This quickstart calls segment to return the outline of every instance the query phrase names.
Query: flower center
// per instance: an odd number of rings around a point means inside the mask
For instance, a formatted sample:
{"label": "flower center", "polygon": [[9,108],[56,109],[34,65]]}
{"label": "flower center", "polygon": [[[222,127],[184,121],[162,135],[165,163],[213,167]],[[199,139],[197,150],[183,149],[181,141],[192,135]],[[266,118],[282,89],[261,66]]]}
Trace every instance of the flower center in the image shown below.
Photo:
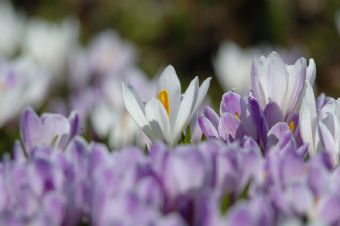
{"label": "flower center", "polygon": [[234,115],[236,119],[240,120],[240,116],[238,112],[237,113],[236,111]]}
{"label": "flower center", "polygon": [[163,90],[160,90],[158,94],[158,98],[164,107],[169,117],[170,115],[170,109],[169,98],[168,91],[165,89],[161,89]]}
{"label": "flower center", "polygon": [[290,121],[288,124],[289,128],[291,131],[292,132],[294,132],[296,127],[294,121]]}

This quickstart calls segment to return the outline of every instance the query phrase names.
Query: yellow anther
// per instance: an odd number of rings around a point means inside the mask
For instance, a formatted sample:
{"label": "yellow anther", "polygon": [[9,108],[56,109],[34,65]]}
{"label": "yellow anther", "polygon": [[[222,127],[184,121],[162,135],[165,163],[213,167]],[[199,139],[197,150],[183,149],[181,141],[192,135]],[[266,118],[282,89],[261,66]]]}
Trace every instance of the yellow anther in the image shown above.
{"label": "yellow anther", "polygon": [[239,120],[240,120],[240,116],[238,112],[235,112],[235,118]]}
{"label": "yellow anther", "polygon": [[289,128],[291,131],[292,132],[294,132],[296,127],[295,128],[295,124],[294,121],[290,121],[288,124]]}
{"label": "yellow anther", "polygon": [[160,90],[158,94],[158,98],[164,107],[169,117],[170,115],[170,109],[169,98],[168,91],[165,89],[161,89],[163,90]]}

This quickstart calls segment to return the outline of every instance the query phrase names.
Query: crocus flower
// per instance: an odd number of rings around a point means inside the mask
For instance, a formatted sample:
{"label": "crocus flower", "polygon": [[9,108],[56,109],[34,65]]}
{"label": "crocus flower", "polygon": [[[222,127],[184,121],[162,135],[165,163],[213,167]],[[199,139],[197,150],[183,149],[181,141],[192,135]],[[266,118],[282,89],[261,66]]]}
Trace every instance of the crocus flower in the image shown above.
{"label": "crocus flower", "polygon": [[68,144],[73,137],[79,133],[79,118],[75,112],[71,113],[70,117],[68,119],[62,115],[49,113],[45,113],[40,117],[36,114],[32,108],[27,108],[23,113],[21,119],[20,127],[21,137],[24,144],[25,150],[29,153],[35,148],[39,147],[48,146],[53,146],[58,149],[64,150]]}
{"label": "crocus flower", "polygon": [[127,146],[131,144],[136,144],[140,146],[144,145],[143,133],[129,114],[125,109],[113,108],[111,104],[103,101],[98,106],[97,104],[95,111],[92,113],[91,118],[94,129],[99,137],[109,137],[109,141],[110,147],[115,148],[121,148]]}
{"label": "crocus flower", "polygon": [[254,97],[250,95],[242,97],[238,94],[234,92],[228,92],[223,95],[222,100],[220,106],[220,118],[217,114],[213,109],[209,107],[205,107],[203,114],[199,115],[199,119],[198,117],[200,127],[207,138],[220,138],[225,141],[229,141],[238,138],[243,138],[244,134],[250,136],[257,140],[258,140],[259,136],[259,132],[261,120],[260,111],[259,105],[257,101]]}
{"label": "crocus flower", "polygon": [[2,1],[0,4],[0,27],[2,28],[2,32],[0,34],[0,55],[7,57],[13,56],[13,55],[19,46],[24,29],[24,17],[20,14],[15,11],[11,4],[6,1]]}
{"label": "crocus flower", "polygon": [[134,64],[136,56],[135,50],[131,44],[122,40],[116,32],[112,30],[108,30],[100,33],[93,39],[90,46],[88,50],[88,54],[89,66],[91,71],[97,74],[104,75],[112,73],[119,75],[118,73],[125,68],[129,66]]}
{"label": "crocus flower", "polygon": [[49,69],[52,73],[59,77],[55,77],[58,82],[63,78],[58,74],[62,72],[66,65],[67,57],[73,48],[78,37],[78,23],[74,20],[68,19],[59,24],[50,23],[41,19],[32,19],[27,26],[26,35],[23,44],[23,50],[24,54],[29,56],[40,64]]}
{"label": "crocus flower", "polygon": [[125,105],[127,110],[139,126],[149,138],[153,141],[161,139],[165,140],[171,146],[178,142],[183,131],[189,123],[191,119],[206,96],[210,82],[210,78],[206,79],[199,88],[199,82],[197,77],[193,80],[191,82],[185,93],[181,97],[181,86],[175,70],[172,66],[168,66],[160,76],[158,85],[157,98],[153,98],[144,104],[132,86],[128,85],[122,84],[122,92]]}
{"label": "crocus flower", "polygon": [[315,78],[315,64],[313,59],[310,59],[308,67],[305,59],[301,58],[296,61],[294,65],[286,65],[281,58],[276,52],[272,52],[267,58],[263,56],[254,59],[251,72],[252,89],[257,100],[258,100],[262,110],[270,103],[273,102],[277,104],[285,119],[292,113],[299,112],[301,98],[305,89],[305,80],[308,80],[313,86]]}
{"label": "crocus flower", "polygon": [[12,62],[0,61],[0,104],[1,108],[0,113],[0,126],[2,126],[10,120],[14,118],[26,107],[30,105],[33,106],[39,106],[43,100],[43,97],[46,96],[50,81],[50,74],[46,72],[47,71],[27,58],[20,58]]}
{"label": "crocus flower", "polygon": [[231,42],[228,42],[221,45],[218,51],[217,56],[214,62],[214,66],[216,73],[217,77],[224,89],[229,90],[235,89],[237,91],[243,94],[249,91],[250,85],[250,70],[253,57],[256,53],[255,49],[243,49],[235,43]]}

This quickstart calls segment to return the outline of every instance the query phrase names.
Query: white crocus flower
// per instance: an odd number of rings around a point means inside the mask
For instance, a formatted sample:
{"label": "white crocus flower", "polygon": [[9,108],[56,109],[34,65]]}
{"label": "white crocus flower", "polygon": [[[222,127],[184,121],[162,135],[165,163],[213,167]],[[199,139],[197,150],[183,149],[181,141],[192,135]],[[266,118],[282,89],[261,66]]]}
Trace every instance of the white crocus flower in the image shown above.
{"label": "white crocus flower", "polygon": [[239,92],[244,93],[248,92],[250,88],[250,70],[253,58],[255,54],[256,50],[254,49],[243,49],[235,43],[231,42],[226,43],[222,44],[218,51],[217,56],[214,62],[214,67],[217,77],[224,89],[229,90],[235,89]]}
{"label": "white crocus flower", "polygon": [[175,145],[179,140],[181,135],[207,94],[211,77],[205,80],[199,88],[199,79],[196,76],[192,81],[182,97],[181,88],[180,82],[174,69],[172,66],[168,66],[163,72],[160,77],[158,85],[157,97],[150,100],[145,104],[142,101],[133,87],[129,85],[122,84],[122,89],[123,99],[127,110],[138,125],[151,140],[151,141],[160,140],[160,139],[166,141],[171,146]]}
{"label": "white crocus flower", "polygon": [[121,38],[115,31],[111,30],[107,30],[97,34],[95,38],[91,42],[89,49],[89,65],[91,69],[96,73],[101,75],[110,74],[122,74],[120,72],[129,66],[134,64],[136,60],[136,53],[134,47],[130,43],[123,40]]}
{"label": "white crocus flower", "polygon": [[305,88],[305,80],[309,81],[312,86],[315,79],[315,64],[313,59],[309,59],[309,63],[308,67],[305,58],[301,58],[296,61],[294,65],[286,65],[281,58],[276,52],[272,52],[268,57],[261,56],[254,59],[251,73],[252,85],[252,89],[256,98],[259,102],[262,109],[263,109],[271,102],[275,102],[280,108],[285,117],[294,112],[299,112],[301,99]]}
{"label": "white crocus flower", "polygon": [[7,62],[0,62],[0,126],[3,126],[7,122],[15,117],[27,106],[37,106],[44,100],[50,83],[50,76],[45,70],[34,63],[30,59],[24,58],[20,58],[14,62],[9,63]]}
{"label": "white crocus flower", "polygon": [[0,36],[0,56],[8,57],[13,55],[17,49],[21,41],[24,25],[24,18],[21,14],[16,13],[11,4],[6,1],[2,1],[4,2],[0,2],[0,25],[1,29]]}
{"label": "white crocus flower", "polygon": [[[47,68],[56,75],[58,75],[62,72],[66,65],[67,58],[68,56],[76,45],[78,34],[79,26],[77,21],[70,19],[65,20],[59,24],[53,24],[41,19],[33,19],[28,23],[25,37],[23,43],[23,53],[31,57],[39,63]],[[60,80],[61,78],[56,79]]]}
{"label": "white crocus flower", "polygon": [[128,112],[124,109],[117,108],[113,108],[109,103],[102,102],[95,109],[91,116],[92,123],[99,137],[103,137],[108,136],[109,140],[110,147],[115,148],[120,148],[125,147],[129,145],[135,144],[142,147],[145,143],[144,142],[144,135],[141,130],[131,117]]}
{"label": "white crocus flower", "polygon": [[306,88],[305,93],[303,98],[299,115],[299,119],[300,131],[302,139],[305,143],[309,144],[309,146],[308,150],[310,154],[315,154],[320,148],[320,137],[318,127],[318,115],[315,98],[312,86],[310,84],[307,80],[305,83]]}

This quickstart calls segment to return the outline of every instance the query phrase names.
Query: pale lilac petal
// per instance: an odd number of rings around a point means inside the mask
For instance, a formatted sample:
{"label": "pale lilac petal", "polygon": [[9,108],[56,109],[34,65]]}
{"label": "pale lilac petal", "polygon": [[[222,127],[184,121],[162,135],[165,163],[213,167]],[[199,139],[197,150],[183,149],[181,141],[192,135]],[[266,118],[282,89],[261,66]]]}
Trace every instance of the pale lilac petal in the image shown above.
{"label": "pale lilac petal", "polygon": [[218,126],[219,120],[219,116],[217,114],[211,107],[207,106],[204,109],[204,115],[212,124],[216,129]]}
{"label": "pale lilac petal", "polygon": [[228,113],[241,115],[241,102],[240,104],[241,99],[240,95],[234,92],[228,92],[223,95],[222,100],[220,106],[220,113],[221,115],[228,112]]}
{"label": "pale lilac petal", "polygon": [[217,138],[219,137],[217,130],[217,126],[215,127],[211,121],[206,117],[203,115],[199,115],[198,118],[198,122],[201,129],[203,133],[207,138],[212,138],[210,137]]}
{"label": "pale lilac petal", "polygon": [[218,126],[218,130],[220,135],[223,140],[228,141],[230,137],[232,138],[236,138],[236,136],[240,127],[241,122],[233,115],[229,113],[226,113],[221,116],[220,122]]}
{"label": "pale lilac petal", "polygon": [[21,135],[26,151],[29,151],[36,145],[40,138],[42,128],[40,120],[38,116],[34,111],[32,108],[27,108],[23,113],[21,117],[20,126]]}

